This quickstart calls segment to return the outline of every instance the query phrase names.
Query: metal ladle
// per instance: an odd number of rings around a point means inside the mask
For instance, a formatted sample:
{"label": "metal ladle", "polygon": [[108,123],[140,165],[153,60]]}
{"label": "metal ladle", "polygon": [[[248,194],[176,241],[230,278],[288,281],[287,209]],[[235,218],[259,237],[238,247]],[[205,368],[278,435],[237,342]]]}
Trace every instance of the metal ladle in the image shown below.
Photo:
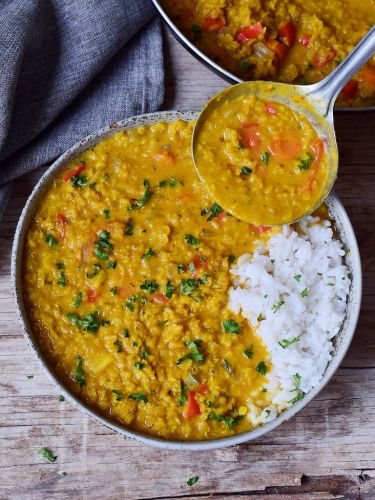
{"label": "metal ladle", "polygon": [[[220,180],[219,174],[215,182],[206,179],[206,173],[205,162],[198,161],[197,154],[197,148],[204,147],[200,143],[200,134],[205,122],[212,112],[226,101],[230,101],[241,96],[255,95],[262,100],[279,102],[292,108],[304,115],[324,141],[328,162],[328,174],[322,196],[302,215],[297,220],[311,213],[318,208],[330,192],[337,175],[338,165],[338,152],[334,128],[333,111],[334,104],[338,95],[344,86],[375,52],[375,25],[361,40],[353,50],[339,66],[325,78],[318,83],[305,86],[259,81],[251,81],[238,84],[225,89],[208,101],[197,120],[193,133],[192,142],[192,151],[194,163],[199,177],[205,185],[213,199],[234,216],[247,222],[259,225],[271,225],[266,221],[246,220],[246,210],[234,209],[238,205],[237,192],[226,191],[224,200],[219,188]],[[281,220],[275,224],[283,224],[296,222],[296,220]]]}

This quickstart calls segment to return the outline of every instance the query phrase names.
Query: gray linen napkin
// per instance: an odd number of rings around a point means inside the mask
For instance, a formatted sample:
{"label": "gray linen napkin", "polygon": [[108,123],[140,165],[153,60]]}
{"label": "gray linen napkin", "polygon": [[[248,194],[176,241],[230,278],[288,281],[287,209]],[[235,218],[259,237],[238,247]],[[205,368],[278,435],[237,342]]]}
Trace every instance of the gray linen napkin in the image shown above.
{"label": "gray linen napkin", "polygon": [[3,212],[10,194],[10,185],[9,181],[33,169],[49,163],[81,138],[108,124],[135,114],[150,112],[159,108],[164,98],[164,76],[161,29],[158,19],[151,20],[155,12],[148,0],[1,0],[0,5],[0,218]]}

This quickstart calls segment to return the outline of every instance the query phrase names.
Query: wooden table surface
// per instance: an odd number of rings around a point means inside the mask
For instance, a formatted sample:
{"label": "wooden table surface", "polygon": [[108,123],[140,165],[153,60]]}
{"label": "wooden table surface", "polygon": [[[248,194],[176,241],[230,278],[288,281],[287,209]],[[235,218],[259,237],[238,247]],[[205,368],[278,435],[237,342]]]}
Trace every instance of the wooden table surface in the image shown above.
{"label": "wooden table surface", "polygon": [[[24,338],[16,318],[10,279],[10,257],[12,240],[19,215],[32,188],[44,169],[23,177],[14,183],[12,198],[0,225],[0,499],[76,499],[191,498],[209,498],[325,499],[332,498],[375,499],[375,297],[375,144],[374,140],[375,112],[358,113],[336,113],[335,120],[340,151],[340,172],[335,188],[348,212],[358,238],[363,264],[364,282],[362,311],[353,343],[341,367],[323,392],[297,416],[266,436],[248,444],[206,452],[180,452],[155,449],[124,438],[89,419],[66,402],[58,402],[58,392],[38,365]],[[164,109],[198,110],[208,98],[227,84],[200,64],[168,35],[167,48],[167,92]],[[55,463],[49,463],[38,454],[38,448],[48,446],[58,458]],[[199,482],[190,489],[186,484],[186,479],[199,474]]]}

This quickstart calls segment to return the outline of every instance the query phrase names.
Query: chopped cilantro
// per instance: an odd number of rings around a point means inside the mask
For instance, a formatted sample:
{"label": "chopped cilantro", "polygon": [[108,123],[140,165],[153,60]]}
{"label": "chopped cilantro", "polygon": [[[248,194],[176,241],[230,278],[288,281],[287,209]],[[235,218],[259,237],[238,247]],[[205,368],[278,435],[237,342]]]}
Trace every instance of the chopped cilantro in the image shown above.
{"label": "chopped cilantro", "polygon": [[168,178],[170,179],[164,180],[159,182],[159,187],[163,188],[164,187],[174,187],[178,185],[183,183],[177,180],[173,177]]}
{"label": "chopped cilantro", "polygon": [[300,163],[298,165],[299,170],[308,170],[310,167],[313,160],[313,158],[312,156],[308,151],[305,159],[300,159]]}
{"label": "chopped cilantro", "polygon": [[267,318],[261,313],[260,313],[257,318],[257,321],[260,322],[265,320]]}
{"label": "chopped cilantro", "polygon": [[331,287],[335,285],[336,284],[332,282],[328,282],[327,285],[327,286],[331,286]]}
{"label": "chopped cilantro", "polygon": [[227,333],[231,333],[236,334],[236,335],[240,333],[240,326],[237,322],[232,319],[228,319],[230,320],[224,320],[223,323],[224,332]]}
{"label": "chopped cilantro", "polygon": [[65,315],[71,322],[73,326],[77,326],[78,328],[91,333],[95,333],[101,328],[99,327],[110,323],[106,320],[101,320],[98,316],[96,311],[92,313],[88,314],[82,318],[74,313],[68,313]]}
{"label": "chopped cilantro", "polygon": [[124,395],[122,391],[114,389],[113,388],[112,392],[116,397],[116,401],[122,401],[124,399]]}
{"label": "chopped cilantro", "polygon": [[145,364],[140,362],[136,362],[134,365],[135,368],[141,370],[145,367]]}
{"label": "chopped cilantro", "polygon": [[269,162],[270,156],[269,152],[267,151],[261,154],[261,159],[263,163],[267,166]]}
{"label": "chopped cilantro", "polygon": [[200,243],[200,240],[192,235],[190,234],[186,234],[184,238],[185,240],[189,245],[196,246]]}
{"label": "chopped cilantro", "polygon": [[181,280],[179,289],[181,294],[183,295],[187,295],[189,296],[194,294],[197,290],[199,284],[198,280],[190,278],[186,279],[185,281],[185,279]]}
{"label": "chopped cilantro", "polygon": [[209,218],[208,216],[207,221],[211,221],[212,220],[216,217],[222,212],[225,210],[222,207],[216,203],[214,203],[210,208],[206,208],[201,211],[201,215],[203,216],[208,214],[209,213],[210,213]]}
{"label": "chopped cilantro", "polygon": [[153,194],[152,190],[151,190],[149,181],[148,180],[144,180],[143,184],[145,187],[145,191],[142,197],[138,200],[131,204],[128,208],[129,211],[135,210],[139,210],[148,203]]}
{"label": "chopped cilantro", "polygon": [[111,251],[112,251],[113,247],[112,243],[109,241],[110,237],[110,233],[107,231],[101,231],[98,236],[98,237],[95,242],[95,244],[93,249],[94,255],[100,259],[98,260],[104,260],[108,259],[109,256]]}
{"label": "chopped cilantro", "polygon": [[78,362],[76,367],[75,376],[75,380],[81,388],[85,386],[86,384],[86,380],[83,369],[83,359],[81,356],[77,356],[76,359]]}
{"label": "chopped cilantro", "polygon": [[116,287],[112,287],[111,289],[110,287],[110,292],[114,295],[116,296],[118,293],[118,288]]}
{"label": "chopped cilantro", "polygon": [[70,180],[71,183],[76,187],[82,187],[86,185],[88,181],[86,176],[82,175],[74,175]]}
{"label": "chopped cilantro", "polygon": [[194,476],[192,477],[187,480],[187,484],[190,488],[191,487],[197,483],[199,479],[199,476]]}
{"label": "chopped cilantro", "polygon": [[171,298],[174,292],[175,288],[171,282],[169,280],[166,285],[166,291],[165,293],[167,298]]}
{"label": "chopped cilantro", "polygon": [[246,175],[246,176],[252,173],[253,171],[252,169],[246,166],[245,166],[241,168],[241,174]]}
{"label": "chopped cilantro", "polygon": [[299,273],[298,275],[294,275],[294,279],[298,282],[300,282],[301,278],[301,276]]}
{"label": "chopped cilantro", "polygon": [[237,258],[233,255],[231,255],[228,257],[228,261],[230,265],[234,263],[236,259]]}
{"label": "chopped cilantro", "polygon": [[148,358],[150,354],[148,350],[144,349],[141,354],[141,359],[146,359]]}
{"label": "chopped cilantro", "polygon": [[156,292],[159,288],[159,286],[156,281],[152,280],[145,280],[143,284],[141,286],[140,284],[140,289],[146,291],[151,294]]}
{"label": "chopped cilantro", "polygon": [[106,264],[106,268],[109,269],[116,269],[117,265],[117,262],[115,261],[110,261]]}
{"label": "chopped cilantro", "polygon": [[143,401],[144,403],[148,403],[148,398],[146,394],[142,393],[131,393],[133,394],[129,394],[128,398],[137,401]]}
{"label": "chopped cilantro", "polygon": [[267,370],[265,363],[262,360],[256,367],[256,371],[261,374],[264,375],[266,374]]}
{"label": "chopped cilantro", "polygon": [[188,389],[188,385],[183,382],[180,382],[181,388],[180,396],[177,402],[177,406],[181,406],[186,403],[188,399],[187,394]]}
{"label": "chopped cilantro", "polygon": [[107,181],[111,178],[110,177],[108,173],[105,173],[104,176],[104,180]]}
{"label": "chopped cilantro", "polygon": [[301,296],[305,298],[306,297],[308,297],[309,293],[308,289],[306,288],[300,293],[301,295]]}
{"label": "chopped cilantro", "polygon": [[253,350],[253,346],[252,344],[249,348],[244,351],[243,352],[244,356],[248,358],[249,359],[251,359],[252,358],[254,354]]}
{"label": "chopped cilantro", "polygon": [[282,340],[278,342],[281,347],[284,348],[284,349],[297,342],[301,340],[300,339],[299,337],[295,337],[289,340],[287,339],[282,339]]}
{"label": "chopped cilantro", "polygon": [[64,271],[60,271],[59,276],[59,280],[58,278],[57,284],[61,287],[65,287],[66,285],[66,277]]}
{"label": "chopped cilantro", "polygon": [[228,372],[232,377],[233,375],[233,369],[229,362],[225,359],[223,361],[223,365],[224,367]]}
{"label": "chopped cilantro", "polygon": [[103,214],[106,220],[108,220],[109,219],[111,214],[110,215],[110,210],[108,209],[104,209],[103,212]]}
{"label": "chopped cilantro", "polygon": [[27,379],[33,379],[34,376],[32,375],[27,375]]}
{"label": "chopped cilantro", "polygon": [[117,353],[121,353],[123,350],[123,344],[121,340],[119,339],[117,339],[114,343],[114,344],[117,348]]}
{"label": "chopped cilantro", "polygon": [[125,304],[125,308],[130,311],[134,311],[134,304],[136,303],[140,303],[138,304],[143,305],[146,303],[146,299],[143,296],[135,294],[127,298]]}
{"label": "chopped cilantro", "polygon": [[141,257],[141,259],[149,258],[155,255],[155,251],[151,248],[149,248],[147,252],[144,253]]}
{"label": "chopped cilantro", "polygon": [[125,223],[124,235],[128,236],[132,236],[134,232],[134,226],[131,219],[129,218]]}
{"label": "chopped cilantro", "polygon": [[63,270],[65,269],[65,265],[63,263],[59,262],[55,264],[57,265],[56,266],[58,270]]}
{"label": "chopped cilantro", "polygon": [[47,448],[40,448],[38,451],[38,453],[48,460],[48,461],[52,463],[56,461],[57,457],[58,456],[54,456]]}
{"label": "chopped cilantro", "polygon": [[98,263],[94,263],[93,267],[93,271],[91,272],[86,273],[86,277],[89,279],[91,279],[97,275],[100,272],[101,268],[100,264]]}
{"label": "chopped cilantro", "polygon": [[235,425],[244,418],[242,415],[221,415],[214,413],[210,413],[207,418],[207,419],[211,420],[215,420],[215,421],[224,423],[228,428],[229,430],[233,429],[234,425]]}
{"label": "chopped cilantro", "polygon": [[128,328],[124,328],[123,331],[124,336],[125,338],[129,338],[130,336],[129,330]]}
{"label": "chopped cilantro", "polygon": [[45,242],[51,247],[57,245],[58,241],[53,235],[49,234],[47,234],[45,238]]}
{"label": "chopped cilantro", "polygon": [[65,401],[65,397],[63,395],[59,395],[58,399],[60,403],[61,402],[64,402]]}
{"label": "chopped cilantro", "polygon": [[298,373],[297,373],[293,375],[293,381],[295,385],[295,389],[293,389],[289,392],[295,392],[295,396],[287,403],[295,404],[294,403],[304,398],[305,394],[300,387],[301,377]]}
{"label": "chopped cilantro", "polygon": [[186,344],[187,346],[190,350],[190,352],[184,356],[178,359],[177,364],[178,365],[189,359],[193,361],[203,361],[204,358],[202,353],[199,350],[202,344],[202,340],[198,339],[197,339],[193,341],[188,341]]}

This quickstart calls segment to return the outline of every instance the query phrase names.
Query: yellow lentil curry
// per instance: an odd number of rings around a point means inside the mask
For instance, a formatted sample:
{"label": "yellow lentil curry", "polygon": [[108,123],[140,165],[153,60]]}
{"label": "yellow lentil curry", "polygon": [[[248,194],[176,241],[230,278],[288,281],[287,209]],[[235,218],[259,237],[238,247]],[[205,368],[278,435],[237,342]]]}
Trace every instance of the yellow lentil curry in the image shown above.
{"label": "yellow lentil curry", "polygon": [[219,204],[235,216],[242,220],[260,225],[285,224],[297,220],[316,208],[325,192],[329,172],[325,144],[306,117],[288,106],[278,103],[264,100],[254,95],[242,95],[231,99],[225,99],[211,109],[202,122],[196,134],[194,157],[199,173],[211,194]]}
{"label": "yellow lentil curry", "polygon": [[[179,0],[162,0],[162,5],[183,33],[203,52],[220,65],[244,80],[268,80],[300,84],[315,83],[329,74],[346,56],[375,23],[375,0]],[[344,88],[338,101],[338,105],[375,105],[375,55],[372,58]]]}
{"label": "yellow lentil curry", "polygon": [[130,429],[166,439],[201,440],[221,437],[249,430],[250,422],[246,415],[252,405],[262,409],[270,404],[270,396],[263,389],[271,366],[268,355],[260,339],[241,316],[234,316],[227,308],[227,293],[230,286],[230,265],[240,255],[253,249],[255,243],[278,229],[265,232],[231,216],[209,197],[195,173],[190,152],[192,123],[179,121],[172,123],[161,123],[115,134],[84,153],[56,178],[43,200],[29,228],[24,255],[24,293],[34,333],[52,368],[70,390],[91,406]]}

